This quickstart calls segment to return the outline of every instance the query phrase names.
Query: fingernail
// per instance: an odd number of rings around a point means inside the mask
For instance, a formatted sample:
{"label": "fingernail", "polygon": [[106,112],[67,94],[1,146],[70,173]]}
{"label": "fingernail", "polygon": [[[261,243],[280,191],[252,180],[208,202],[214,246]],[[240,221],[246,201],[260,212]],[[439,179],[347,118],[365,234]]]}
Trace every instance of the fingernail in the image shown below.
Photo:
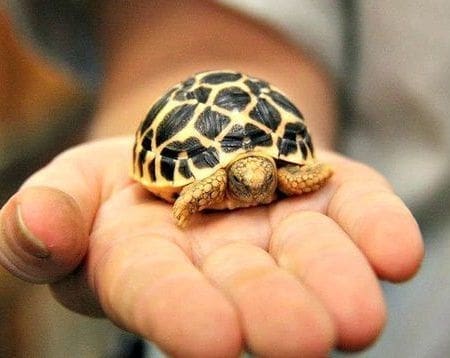
{"label": "fingernail", "polygon": [[50,252],[45,244],[36,237],[29,229],[24,221],[20,205],[17,205],[16,211],[17,225],[18,230],[20,234],[19,243],[18,243],[25,251],[34,256],[40,258],[47,258],[50,256]]}

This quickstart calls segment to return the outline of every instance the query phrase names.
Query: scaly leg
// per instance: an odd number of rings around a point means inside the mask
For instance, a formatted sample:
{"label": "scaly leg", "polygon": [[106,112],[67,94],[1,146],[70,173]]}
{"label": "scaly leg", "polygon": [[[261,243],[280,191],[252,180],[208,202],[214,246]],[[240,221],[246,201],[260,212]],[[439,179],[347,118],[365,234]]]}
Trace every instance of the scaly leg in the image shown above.
{"label": "scaly leg", "polygon": [[278,189],[287,195],[297,195],[314,191],[322,187],[326,181],[330,178],[333,172],[330,166],[326,164],[313,162],[314,163],[308,163],[302,166],[290,164],[280,168],[277,173],[278,179]]}
{"label": "scaly leg", "polygon": [[204,209],[212,207],[216,204],[224,200],[226,191],[227,176],[225,169],[220,169],[212,175],[202,180],[190,184],[183,188],[173,207],[173,214],[177,222],[180,227],[185,227],[193,214]]}

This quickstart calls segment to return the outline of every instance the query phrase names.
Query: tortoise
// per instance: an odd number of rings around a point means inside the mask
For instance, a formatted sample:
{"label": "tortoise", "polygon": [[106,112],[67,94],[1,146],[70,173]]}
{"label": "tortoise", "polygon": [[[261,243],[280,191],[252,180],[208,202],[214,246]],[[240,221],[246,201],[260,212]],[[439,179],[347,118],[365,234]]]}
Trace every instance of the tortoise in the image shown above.
{"label": "tortoise", "polygon": [[178,225],[185,228],[193,214],[205,209],[233,209],[271,203],[281,193],[288,196],[319,190],[333,173],[330,166],[315,160],[312,140],[300,111],[280,90],[263,80],[230,70],[219,70],[199,73],[174,86],[154,103],[145,119],[140,124],[136,134],[133,152],[132,177],[154,194],[170,203],[174,203],[173,214]]}

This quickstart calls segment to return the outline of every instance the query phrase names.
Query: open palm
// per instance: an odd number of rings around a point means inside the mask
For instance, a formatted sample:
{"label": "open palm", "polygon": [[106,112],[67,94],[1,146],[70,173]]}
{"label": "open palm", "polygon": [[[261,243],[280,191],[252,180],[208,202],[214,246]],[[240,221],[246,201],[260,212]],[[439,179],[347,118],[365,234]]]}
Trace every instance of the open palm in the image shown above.
{"label": "open palm", "polygon": [[417,224],[406,207],[380,175],[368,167],[332,153],[319,153],[319,159],[332,164],[335,174],[326,186],[316,193],[284,199],[267,206],[231,211],[198,213],[187,230],[181,230],[174,224],[170,205],[155,198],[128,177],[132,138],[118,138],[83,145],[63,153],[45,168],[32,176],[2,210],[0,260],[5,267],[18,276],[32,282],[51,283],[56,296],[66,306],[76,311],[93,315],[104,314],[120,326],[155,342],[164,350],[175,356],[236,356],[244,347],[261,356],[322,356],[335,346],[347,349],[358,349],[368,345],[380,334],[385,318],[385,308],[377,277],[393,281],[402,281],[412,276],[420,264],[423,248]]}

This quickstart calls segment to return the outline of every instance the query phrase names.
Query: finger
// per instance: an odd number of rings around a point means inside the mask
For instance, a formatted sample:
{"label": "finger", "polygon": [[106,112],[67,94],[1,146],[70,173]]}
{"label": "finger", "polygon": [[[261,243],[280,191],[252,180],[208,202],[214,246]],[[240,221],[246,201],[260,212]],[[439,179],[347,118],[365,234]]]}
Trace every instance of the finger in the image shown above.
{"label": "finger", "polygon": [[363,254],[351,241],[348,236],[334,221],[322,214],[306,211],[291,214],[279,223],[274,230],[270,247],[270,252],[280,266],[293,274],[310,289],[314,292],[331,315],[336,325],[338,344],[341,348],[350,349],[359,349],[365,347],[375,340],[383,328],[386,316],[385,307],[379,285],[375,276]]}
{"label": "finger", "polygon": [[[111,171],[100,158],[120,158],[128,153],[126,149],[129,145],[125,140],[118,141],[102,142],[83,146],[70,150],[59,156],[48,165],[28,179],[19,192],[3,207],[0,224],[2,228],[0,238],[0,262],[15,275],[32,282],[42,283],[56,281],[70,272],[79,264],[87,249],[89,231],[99,204],[108,189]],[[108,164],[113,169],[117,167],[112,160]],[[126,176],[126,163],[123,169]]]}
{"label": "finger", "polygon": [[335,189],[329,203],[327,213],[332,218],[344,229],[364,253],[376,272],[381,278],[393,281],[402,281],[411,277],[418,269],[423,257],[424,249],[419,228],[411,213],[400,198],[396,196],[383,178],[372,170],[364,165],[346,160],[336,164],[339,168],[331,182]]}
{"label": "finger", "polygon": [[[113,234],[109,237],[99,237],[94,233],[92,250],[98,253],[89,263],[92,285],[104,310],[110,318],[122,327],[139,335],[155,343],[171,356],[201,357],[206,356],[229,357],[238,356],[241,349],[241,340],[239,323],[234,309],[224,296],[206,280],[204,276],[195,268],[180,248],[175,244],[157,234],[146,234],[119,238]],[[109,240],[114,243],[108,248],[101,248],[96,244],[103,245]]]}
{"label": "finger", "polygon": [[299,356],[325,356],[333,346],[334,340],[334,328],[329,316],[319,302],[292,276],[278,267],[268,253],[262,249],[248,244],[235,242],[217,249],[206,258],[202,266],[203,272],[219,287],[227,293],[239,312],[243,334],[250,351],[258,356],[282,357]]}

